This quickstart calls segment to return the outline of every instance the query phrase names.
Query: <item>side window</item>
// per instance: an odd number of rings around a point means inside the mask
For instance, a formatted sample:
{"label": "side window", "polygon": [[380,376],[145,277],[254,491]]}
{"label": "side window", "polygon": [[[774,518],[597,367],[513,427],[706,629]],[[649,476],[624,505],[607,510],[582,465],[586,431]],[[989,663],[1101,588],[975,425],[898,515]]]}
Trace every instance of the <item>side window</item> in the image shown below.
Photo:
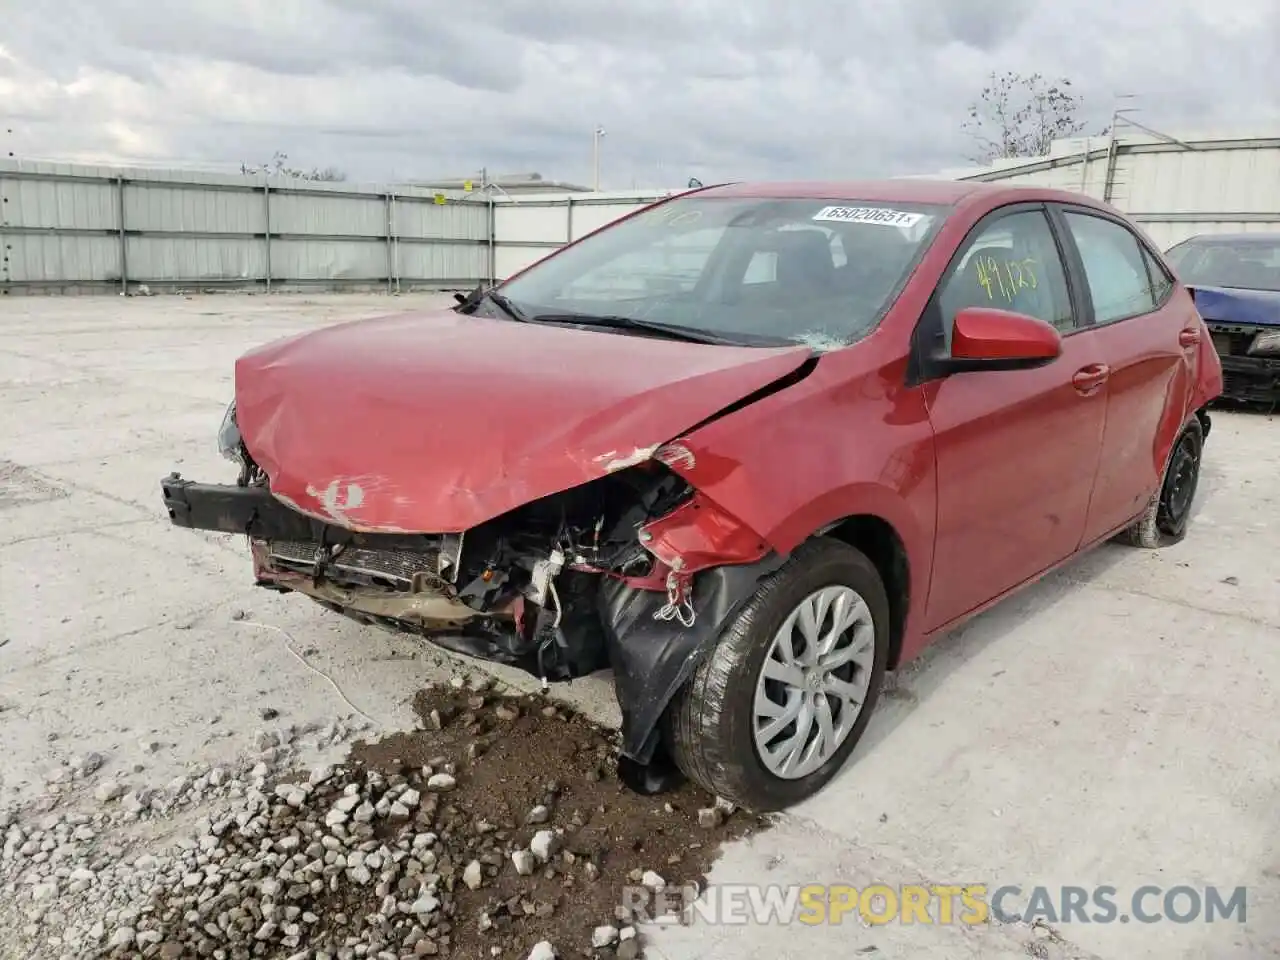
{"label": "side window", "polygon": [[949,350],[955,314],[968,307],[991,307],[1019,312],[1048,322],[1061,331],[1068,332],[1077,326],[1071,304],[1064,268],[1046,215],[1042,211],[1033,210],[1009,214],[981,226],[970,236],[963,255],[941,282],[938,299],[945,341]]}
{"label": "side window", "polygon": [[[1093,303],[1096,323],[1102,324],[1152,312],[1156,309],[1160,300],[1156,295],[1140,241],[1130,230],[1114,221],[1086,214],[1065,211],[1064,218],[1080,253]],[[1165,282],[1161,271],[1160,282]]]}

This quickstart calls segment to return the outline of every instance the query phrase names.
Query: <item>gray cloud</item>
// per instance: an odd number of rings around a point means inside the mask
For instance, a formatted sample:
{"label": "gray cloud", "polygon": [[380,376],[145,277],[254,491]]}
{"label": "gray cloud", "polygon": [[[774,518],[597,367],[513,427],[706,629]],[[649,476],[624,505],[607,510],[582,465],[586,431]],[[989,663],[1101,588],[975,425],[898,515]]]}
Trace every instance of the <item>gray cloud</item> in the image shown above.
{"label": "gray cloud", "polygon": [[617,6],[593,0],[498,0],[462,6],[440,0],[194,0],[168,6],[148,0],[50,0],[39,5],[0,0],[5,25],[0,44],[0,130],[12,126],[17,152],[42,156],[238,164],[285,151],[296,164],[338,166],[363,179],[535,169],[550,177],[590,181],[593,127],[604,124],[603,186],[680,185],[687,179],[853,177],[933,170],[963,164],[971,146],[959,126],[990,71],[1007,69],[1071,78],[1093,129],[1104,125],[1119,94],[1137,94],[1143,122],[1164,129],[1280,121],[1280,7],[1271,0],[1242,0],[1210,7],[1195,0],[1076,0],[1069,4],[1036,0],[739,0],[638,0]]}

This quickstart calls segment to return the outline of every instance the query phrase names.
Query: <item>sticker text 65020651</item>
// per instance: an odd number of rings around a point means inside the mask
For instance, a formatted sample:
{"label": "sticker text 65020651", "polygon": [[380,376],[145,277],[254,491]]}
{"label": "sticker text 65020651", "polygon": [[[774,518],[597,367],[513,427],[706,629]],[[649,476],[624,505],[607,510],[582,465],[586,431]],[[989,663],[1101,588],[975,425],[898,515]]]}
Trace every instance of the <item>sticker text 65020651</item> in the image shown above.
{"label": "sticker text 65020651", "polygon": [[904,228],[912,228],[923,218],[923,214],[886,208],[827,206],[812,217],[813,221],[843,222],[875,224]]}

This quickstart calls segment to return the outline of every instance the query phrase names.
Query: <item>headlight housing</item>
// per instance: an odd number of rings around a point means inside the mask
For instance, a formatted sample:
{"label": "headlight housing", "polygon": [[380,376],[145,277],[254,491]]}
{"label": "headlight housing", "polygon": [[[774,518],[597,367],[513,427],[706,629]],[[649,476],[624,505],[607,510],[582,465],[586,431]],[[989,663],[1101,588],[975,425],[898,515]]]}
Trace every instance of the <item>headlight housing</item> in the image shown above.
{"label": "headlight housing", "polygon": [[227,408],[218,431],[218,442],[219,450],[223,457],[233,462],[244,465],[244,455],[241,435],[236,420],[236,406],[234,398]]}
{"label": "headlight housing", "polygon": [[1256,334],[1246,352],[1250,356],[1280,357],[1280,330],[1273,331],[1263,331]]}

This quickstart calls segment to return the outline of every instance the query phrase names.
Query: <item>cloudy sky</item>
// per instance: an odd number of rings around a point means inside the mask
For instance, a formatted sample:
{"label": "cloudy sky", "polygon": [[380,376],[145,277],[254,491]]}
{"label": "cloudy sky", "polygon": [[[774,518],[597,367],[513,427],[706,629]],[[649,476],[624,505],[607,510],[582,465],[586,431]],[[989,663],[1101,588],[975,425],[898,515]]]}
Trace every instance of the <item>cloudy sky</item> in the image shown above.
{"label": "cloudy sky", "polygon": [[1275,0],[605,0],[175,0],[0,0],[0,154],[86,160],[193,163],[231,168],[284,151],[296,165],[340,167],[356,180],[537,170],[547,177],[591,183],[593,127],[603,125],[601,184],[607,189],[681,184],[688,179],[849,177],[934,171],[966,164],[972,145],[961,129],[967,110],[993,69],[1069,77],[1094,130],[1105,124],[1119,94],[1136,94],[1142,122],[1169,131],[1227,127],[1280,134],[1280,3]]}

